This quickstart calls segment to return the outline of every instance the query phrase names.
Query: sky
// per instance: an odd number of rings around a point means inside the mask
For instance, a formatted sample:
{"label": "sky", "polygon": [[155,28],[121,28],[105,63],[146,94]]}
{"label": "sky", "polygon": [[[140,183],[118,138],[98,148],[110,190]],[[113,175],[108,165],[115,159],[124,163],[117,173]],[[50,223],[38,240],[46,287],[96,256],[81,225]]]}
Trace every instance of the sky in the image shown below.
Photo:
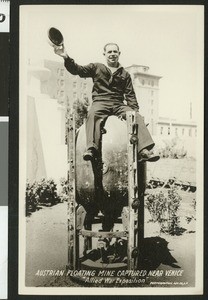
{"label": "sky", "polygon": [[64,37],[64,43],[68,53],[78,64],[87,64],[91,62],[104,62],[103,47],[108,42],[117,42],[121,50],[120,63],[125,67],[135,64],[149,66],[149,73],[160,76],[159,109],[159,115],[188,120],[190,103],[192,101],[193,113],[193,119],[197,118],[199,110],[203,103],[203,6],[197,5],[180,6],[174,5],[80,5],[23,5],[20,12],[20,33],[21,39],[20,48],[23,58],[22,63],[26,62],[28,58],[34,64],[44,59],[62,61],[63,59],[54,54],[53,49],[48,43],[47,32],[50,27],[56,27],[61,31]]}

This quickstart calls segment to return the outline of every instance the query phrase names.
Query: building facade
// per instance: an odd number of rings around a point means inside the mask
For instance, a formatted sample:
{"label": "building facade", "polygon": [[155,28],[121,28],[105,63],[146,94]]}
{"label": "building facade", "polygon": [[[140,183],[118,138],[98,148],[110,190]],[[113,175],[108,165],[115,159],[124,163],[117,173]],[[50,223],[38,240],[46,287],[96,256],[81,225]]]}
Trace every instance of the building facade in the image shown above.
{"label": "building facade", "polygon": [[173,137],[188,138],[193,138],[197,136],[197,127],[196,122],[190,119],[191,120],[180,120],[167,118],[161,117],[158,120],[157,127],[157,131],[159,136],[163,136],[166,137],[168,136]]}
{"label": "building facade", "polygon": [[42,88],[46,90],[50,97],[54,99],[57,99],[58,103],[63,105],[67,107],[71,107],[76,100],[84,101],[83,103],[87,101],[91,102],[92,80],[89,78],[81,78],[77,76],[70,74],[65,68],[63,63],[48,60],[44,60],[44,67],[48,68],[51,72],[51,75],[48,81],[44,83]]}
{"label": "building facade", "polygon": [[[93,84],[91,78],[80,78],[79,76],[71,75],[64,67],[63,63],[46,60],[44,62],[44,67],[48,68],[52,72],[48,82],[42,84],[42,90],[45,90],[45,93],[48,93],[51,98],[57,99],[58,103],[64,105],[68,107],[72,106],[74,101],[78,100],[91,103],[92,99],[91,96],[92,86]],[[149,67],[137,65],[133,65],[126,68],[126,69],[131,75],[135,91],[140,107],[140,113],[144,116],[146,125],[148,123],[150,133],[154,135],[156,134],[158,117],[159,105],[159,80],[161,77],[154,75],[149,74]]]}
{"label": "building facade", "polygon": [[157,135],[157,124],[159,116],[159,81],[161,78],[161,76],[153,75],[149,73],[149,67],[140,65],[133,65],[126,68],[126,70],[130,73],[137,98],[140,108],[140,112],[143,117],[144,115],[145,123],[150,125],[148,125],[149,132],[153,135]]}
{"label": "building facade", "polygon": [[[195,122],[191,120],[186,121],[182,120],[163,118],[159,116],[159,82],[162,77],[157,75],[153,75],[149,73],[149,66],[137,65],[133,64],[125,69],[130,73],[136,95],[140,108],[140,113],[144,118],[149,130],[152,135],[164,136],[193,137],[197,136],[197,127]],[[63,62],[57,62],[48,60],[44,60],[44,67],[48,68],[51,72],[50,78],[46,81],[42,81],[41,88],[42,92],[49,95],[53,99],[57,99],[58,103],[66,107],[72,107],[75,101],[79,100],[86,104],[91,103],[92,99],[91,95],[93,82],[91,78],[83,78],[70,74],[65,68]]]}

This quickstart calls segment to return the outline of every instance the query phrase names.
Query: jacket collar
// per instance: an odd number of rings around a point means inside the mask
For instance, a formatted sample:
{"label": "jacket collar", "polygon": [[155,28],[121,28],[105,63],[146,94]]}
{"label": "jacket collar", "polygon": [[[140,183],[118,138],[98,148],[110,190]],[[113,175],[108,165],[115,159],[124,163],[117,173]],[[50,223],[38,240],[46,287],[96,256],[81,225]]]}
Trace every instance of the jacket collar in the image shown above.
{"label": "jacket collar", "polygon": [[116,73],[117,73],[118,70],[123,69],[123,68],[119,62],[119,64],[118,69],[117,67],[115,71],[113,74],[110,68],[107,64],[104,64],[105,66],[109,71],[112,75]]}

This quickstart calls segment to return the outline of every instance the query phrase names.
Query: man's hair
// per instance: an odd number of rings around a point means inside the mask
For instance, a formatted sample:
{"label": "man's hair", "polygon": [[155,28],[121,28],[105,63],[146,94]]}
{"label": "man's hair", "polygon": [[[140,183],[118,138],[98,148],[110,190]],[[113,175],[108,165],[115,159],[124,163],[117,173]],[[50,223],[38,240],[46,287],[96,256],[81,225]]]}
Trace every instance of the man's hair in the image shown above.
{"label": "man's hair", "polygon": [[114,43],[107,43],[104,47],[104,51],[106,51],[107,46],[111,45],[115,45],[117,48],[119,52],[120,50],[118,44]]}

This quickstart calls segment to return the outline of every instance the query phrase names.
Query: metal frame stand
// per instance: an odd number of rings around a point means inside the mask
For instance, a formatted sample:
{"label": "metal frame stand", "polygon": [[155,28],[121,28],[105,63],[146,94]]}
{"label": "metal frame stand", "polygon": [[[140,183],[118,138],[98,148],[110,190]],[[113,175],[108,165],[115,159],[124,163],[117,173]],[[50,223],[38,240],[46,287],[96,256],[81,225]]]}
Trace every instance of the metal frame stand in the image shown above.
{"label": "metal frame stand", "polygon": [[[83,236],[85,240],[85,248],[91,248],[90,246],[93,238],[101,239],[108,238],[127,238],[127,261],[126,268],[130,270],[134,270],[138,268],[138,261],[140,258],[139,248],[144,237],[144,195],[146,180],[146,164],[142,163],[138,164],[138,129],[137,113],[133,111],[127,112],[126,116],[128,141],[127,147],[128,157],[128,206],[123,208],[122,215],[119,221],[123,223],[123,231],[110,232],[100,231],[92,231],[91,226],[84,229],[83,225],[86,212],[83,207],[76,209],[76,188],[75,163],[76,159],[75,130],[75,117],[72,111],[69,112],[67,120],[67,134],[68,156],[68,162],[69,166],[68,171],[68,181],[69,185],[68,194],[69,195],[68,202],[68,268],[73,270],[81,268],[79,253],[79,235]],[[124,264],[118,265],[114,268],[125,268]],[[93,223],[97,223],[101,222],[101,219],[97,218]],[[99,262],[97,266],[99,270]],[[95,268],[95,264],[91,267]]]}
{"label": "metal frame stand", "polygon": [[144,192],[145,188],[146,176],[144,179],[146,168],[146,164],[142,163],[138,163],[138,129],[137,113],[133,111],[129,111],[126,115],[127,125],[128,142],[127,146],[128,158],[128,224],[128,247],[127,251],[128,259],[128,270],[134,270],[138,268],[139,260],[140,256],[139,249],[140,245],[144,237]]}
{"label": "metal frame stand", "polygon": [[67,138],[67,142],[68,170],[68,223],[68,268],[74,270],[77,268],[78,254],[79,247],[78,243],[76,215],[76,171],[75,160],[76,162],[75,153],[75,116],[72,110],[67,115],[67,124],[66,128],[67,130],[66,134]]}

